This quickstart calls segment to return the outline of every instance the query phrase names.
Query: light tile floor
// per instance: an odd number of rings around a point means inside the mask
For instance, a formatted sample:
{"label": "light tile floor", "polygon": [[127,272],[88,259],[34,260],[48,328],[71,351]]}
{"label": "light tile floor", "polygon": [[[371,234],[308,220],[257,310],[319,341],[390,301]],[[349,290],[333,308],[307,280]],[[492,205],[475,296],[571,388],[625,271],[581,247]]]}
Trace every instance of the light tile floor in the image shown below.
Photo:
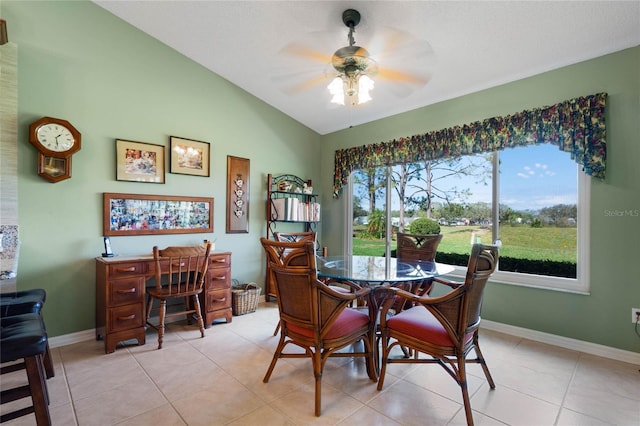
{"label": "light tile floor", "polygon": [[[437,365],[390,365],[383,391],[376,391],[376,384],[367,379],[363,361],[341,358],[328,361],[323,379],[321,418],[313,416],[314,384],[310,361],[306,359],[280,359],[268,384],[261,382],[279,338],[272,335],[277,322],[277,310],[273,303],[259,305],[257,312],[233,318],[232,324],[219,323],[206,330],[206,338],[201,339],[196,328],[178,323],[168,324],[163,350],[156,350],[156,333],[150,329],[145,346],[120,345],[115,353],[105,355],[103,342],[89,341],[52,349],[57,376],[48,381],[51,398],[50,410],[54,425],[167,425],[465,425],[460,392],[454,381]],[[479,366],[469,366],[469,385],[475,424],[480,425],[640,425],[640,367],[490,331],[481,331],[480,342],[497,387],[491,392]],[[36,419],[31,415],[6,423],[12,425],[34,425]],[[6,385],[22,378],[12,376],[2,377]]]}

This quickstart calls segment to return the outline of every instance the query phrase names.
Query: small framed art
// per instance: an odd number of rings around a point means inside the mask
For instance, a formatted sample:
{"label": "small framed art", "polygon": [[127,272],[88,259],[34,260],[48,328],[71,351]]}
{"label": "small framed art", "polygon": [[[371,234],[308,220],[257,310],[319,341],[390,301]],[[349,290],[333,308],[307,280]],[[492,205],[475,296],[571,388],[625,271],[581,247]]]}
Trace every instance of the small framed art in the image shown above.
{"label": "small framed art", "polygon": [[226,225],[226,233],[248,233],[249,199],[250,177],[250,160],[248,159],[231,156],[227,156],[227,202]]}
{"label": "small framed art", "polygon": [[170,173],[210,177],[210,143],[204,142],[172,136],[170,138]]}
{"label": "small framed art", "polygon": [[116,179],[120,181],[146,182],[153,183],[165,183],[165,173],[164,146],[147,143],[124,140],[116,140]]}

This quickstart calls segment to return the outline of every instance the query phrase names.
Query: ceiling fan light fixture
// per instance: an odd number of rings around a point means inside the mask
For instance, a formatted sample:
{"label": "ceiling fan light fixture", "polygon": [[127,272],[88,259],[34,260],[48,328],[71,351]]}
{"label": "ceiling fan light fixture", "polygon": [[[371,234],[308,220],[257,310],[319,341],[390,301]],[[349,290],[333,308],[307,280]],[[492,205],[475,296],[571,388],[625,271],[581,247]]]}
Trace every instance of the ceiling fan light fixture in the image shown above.
{"label": "ceiling fan light fixture", "polygon": [[345,74],[337,77],[328,85],[328,89],[332,97],[331,102],[340,105],[359,105],[372,100],[370,92],[374,87],[374,81],[366,75],[362,74],[349,75]]}
{"label": "ceiling fan light fixture", "polygon": [[339,49],[333,54],[331,63],[333,67],[339,74],[328,86],[329,91],[332,96],[331,102],[337,104],[344,105],[348,102],[351,105],[357,105],[370,101],[372,98],[369,92],[374,88],[374,81],[369,77],[375,75],[377,68],[375,61],[371,59],[367,50],[359,46],[355,45],[355,41],[353,35],[356,26],[360,21],[360,13],[352,9],[343,12],[343,22],[349,29],[348,37],[349,45]]}

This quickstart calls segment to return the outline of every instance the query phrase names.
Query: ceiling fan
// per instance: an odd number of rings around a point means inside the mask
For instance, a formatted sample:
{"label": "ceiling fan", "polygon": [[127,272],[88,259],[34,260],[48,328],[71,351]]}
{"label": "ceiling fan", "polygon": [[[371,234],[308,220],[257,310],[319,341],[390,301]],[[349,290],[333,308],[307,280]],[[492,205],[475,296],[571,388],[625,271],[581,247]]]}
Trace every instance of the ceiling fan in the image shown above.
{"label": "ceiling fan", "polygon": [[[428,73],[429,67],[425,65],[425,59],[430,60],[434,54],[428,42],[419,40],[407,33],[396,30],[388,32],[376,55],[380,61],[374,60],[368,50],[356,44],[354,34],[361,19],[360,13],[353,9],[346,9],[342,15],[342,21],[349,30],[347,35],[348,45],[338,49],[331,55],[298,43],[291,43],[281,50],[282,54],[326,64],[324,73],[317,72],[318,68],[314,67],[315,77],[300,79],[307,73],[303,71],[273,80],[286,82],[284,91],[293,94],[324,83],[330,94],[332,103],[344,105],[358,105],[372,100],[370,92],[374,89],[376,81],[384,83],[389,90],[399,96],[406,96],[416,89],[425,85],[429,79]],[[387,67],[385,63],[399,63],[407,68],[411,66],[419,68],[416,73]],[[298,80],[297,84],[291,84],[290,80]],[[289,67],[290,73],[293,67]]]}

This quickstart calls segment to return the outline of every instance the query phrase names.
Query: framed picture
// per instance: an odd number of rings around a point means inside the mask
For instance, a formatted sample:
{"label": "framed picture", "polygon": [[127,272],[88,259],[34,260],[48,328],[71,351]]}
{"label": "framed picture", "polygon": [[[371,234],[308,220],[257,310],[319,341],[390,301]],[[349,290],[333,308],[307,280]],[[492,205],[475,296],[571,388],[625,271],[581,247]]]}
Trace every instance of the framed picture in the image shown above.
{"label": "framed picture", "polygon": [[249,174],[250,164],[249,159],[227,156],[227,202],[226,225],[226,233],[248,233],[249,198],[250,178]]}
{"label": "framed picture", "polygon": [[165,184],[165,167],[164,146],[147,143],[124,140],[116,140],[116,179],[120,181],[148,182]]}
{"label": "framed picture", "polygon": [[103,193],[103,236],[112,236],[199,233],[210,233],[214,232],[213,223],[214,198],[204,197],[144,195],[116,193]]}
{"label": "framed picture", "polygon": [[170,136],[170,173],[183,174],[208,177],[210,174],[210,143],[198,141],[172,136]]}

